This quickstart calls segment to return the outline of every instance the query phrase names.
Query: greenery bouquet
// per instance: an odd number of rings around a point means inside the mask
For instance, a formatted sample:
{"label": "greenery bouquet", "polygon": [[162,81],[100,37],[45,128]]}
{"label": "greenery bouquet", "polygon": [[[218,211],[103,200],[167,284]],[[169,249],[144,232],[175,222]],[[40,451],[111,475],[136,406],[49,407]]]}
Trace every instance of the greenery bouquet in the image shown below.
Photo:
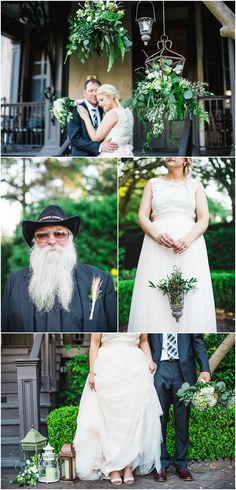
{"label": "greenery bouquet", "polygon": [[77,51],[78,57],[84,64],[94,51],[99,56],[108,57],[108,64],[107,71],[110,71],[119,52],[123,62],[125,54],[133,44],[128,37],[128,33],[122,24],[122,19],[125,14],[124,10],[119,8],[119,4],[114,1],[97,0],[99,1],[88,1],[76,11],[75,17],[69,18],[70,28],[69,42],[66,46],[67,50],[65,62],[70,55]]}
{"label": "greenery bouquet", "polygon": [[71,108],[75,106],[76,106],[76,102],[71,99],[69,98],[71,97],[54,97],[54,99],[52,105],[50,109],[51,114],[58,120],[60,124],[62,129],[64,129],[69,121],[72,119],[72,115]]}
{"label": "greenery bouquet", "polygon": [[145,125],[149,121],[152,126],[152,131],[147,132],[147,144],[152,136],[157,137],[164,131],[165,124],[165,120],[173,121],[176,120],[182,120],[188,116],[191,118],[195,115],[198,120],[209,122],[208,113],[203,109],[198,100],[198,96],[214,95],[207,91],[208,84],[205,82],[191,82],[182,76],[183,64],[173,64],[173,60],[168,58],[161,58],[150,67],[147,68],[143,77],[138,83],[131,100],[131,105],[136,110],[138,119]]}
{"label": "greenery bouquet", "polygon": [[211,408],[217,405],[222,408],[227,408],[229,404],[232,397],[232,392],[226,388],[226,384],[222,381],[214,382],[215,381],[209,382],[201,381],[190,387],[189,383],[183,383],[182,387],[178,390],[177,395],[182,402],[187,406],[191,403],[194,407],[201,411]]}
{"label": "greenery bouquet", "polygon": [[35,454],[31,459],[26,460],[26,463],[22,471],[12,480],[9,482],[17,485],[20,487],[29,486],[31,487],[36,485],[38,481],[39,477],[38,460],[38,458]]}
{"label": "greenery bouquet", "polygon": [[173,271],[169,277],[167,274],[166,278],[161,279],[157,285],[150,281],[149,282],[149,287],[158,289],[162,291],[163,295],[167,294],[172,312],[172,316],[176,319],[176,322],[178,322],[183,313],[184,301],[184,295],[191,291],[193,292],[197,289],[196,285],[197,279],[193,277],[189,279],[184,279],[182,271],[180,267],[174,266]]}

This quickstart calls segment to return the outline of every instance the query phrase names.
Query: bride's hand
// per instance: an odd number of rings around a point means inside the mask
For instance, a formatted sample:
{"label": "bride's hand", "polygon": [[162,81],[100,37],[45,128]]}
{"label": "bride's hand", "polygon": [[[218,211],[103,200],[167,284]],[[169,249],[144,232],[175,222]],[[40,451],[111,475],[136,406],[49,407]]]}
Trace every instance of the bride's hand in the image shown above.
{"label": "bride's hand", "polygon": [[152,375],[153,374],[154,374],[156,370],[157,366],[155,362],[152,360],[150,360],[148,364],[149,369]]}
{"label": "bride's hand", "polygon": [[175,244],[174,240],[173,240],[169,234],[165,233],[163,234],[159,234],[156,238],[157,243],[168,248],[174,248]]}
{"label": "bride's hand", "polygon": [[176,254],[180,254],[184,252],[188,249],[191,244],[191,243],[187,238],[184,238],[177,240],[174,247],[173,248],[174,253]]}
{"label": "bride's hand", "polygon": [[77,107],[77,111],[82,119],[85,120],[89,118],[89,116],[88,112],[83,106],[79,105]]}
{"label": "bride's hand", "polygon": [[92,391],[96,391],[95,384],[95,372],[94,374],[93,372],[89,374],[89,376],[88,380],[89,386]]}

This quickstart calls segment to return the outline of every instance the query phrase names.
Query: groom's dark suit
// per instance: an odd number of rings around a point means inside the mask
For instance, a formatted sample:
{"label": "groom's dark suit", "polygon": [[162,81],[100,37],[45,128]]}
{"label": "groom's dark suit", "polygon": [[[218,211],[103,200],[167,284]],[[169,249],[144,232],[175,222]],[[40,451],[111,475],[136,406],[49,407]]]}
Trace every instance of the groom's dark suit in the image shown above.
{"label": "groom's dark suit", "polygon": [[[86,126],[79,114],[75,106],[72,110],[72,118],[69,122],[67,126],[67,130],[70,141],[72,147],[72,151],[71,156],[97,156],[99,153],[99,149],[101,142],[95,142],[91,141],[87,131]],[[81,105],[87,110],[88,110],[86,103],[82,101]],[[100,114],[102,118],[102,112],[100,108],[99,109]],[[91,117],[90,118],[93,124]]]}
{"label": "groom's dark suit", "polygon": [[174,407],[176,438],[176,451],[172,461],[176,468],[187,468],[188,433],[188,428],[190,408],[184,405],[177,396],[177,392],[183,382],[187,382],[192,385],[196,383],[196,361],[198,362],[201,372],[205,371],[210,372],[209,364],[202,334],[178,334],[177,339],[178,353],[179,359],[171,361],[169,360],[161,360],[163,343],[163,334],[150,334],[149,338],[153,359],[157,366],[154,381],[155,385],[163,411],[163,415],[161,418],[163,441],[161,451],[161,462],[162,468],[167,469],[171,462],[171,459],[166,448],[166,431],[170,406],[172,402]]}

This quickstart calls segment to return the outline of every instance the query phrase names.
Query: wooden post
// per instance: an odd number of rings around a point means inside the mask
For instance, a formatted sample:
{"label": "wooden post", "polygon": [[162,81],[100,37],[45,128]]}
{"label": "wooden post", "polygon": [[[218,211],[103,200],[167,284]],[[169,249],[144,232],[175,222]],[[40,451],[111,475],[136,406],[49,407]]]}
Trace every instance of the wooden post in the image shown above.
{"label": "wooden post", "polygon": [[228,334],[223,341],[212,355],[209,360],[210,367],[211,371],[212,374],[229,351],[231,347],[235,344],[235,334]]}
{"label": "wooden post", "polygon": [[212,13],[222,25],[223,26],[220,30],[220,35],[223,37],[229,37],[233,39],[235,39],[235,16],[234,14],[228,6],[221,0],[202,0],[205,5]]}
{"label": "wooden post", "polygon": [[40,415],[39,382],[40,358],[36,359],[25,359],[16,361],[17,371],[18,394],[19,406],[20,437],[21,440],[31,428],[32,424],[36,430],[40,431]]}

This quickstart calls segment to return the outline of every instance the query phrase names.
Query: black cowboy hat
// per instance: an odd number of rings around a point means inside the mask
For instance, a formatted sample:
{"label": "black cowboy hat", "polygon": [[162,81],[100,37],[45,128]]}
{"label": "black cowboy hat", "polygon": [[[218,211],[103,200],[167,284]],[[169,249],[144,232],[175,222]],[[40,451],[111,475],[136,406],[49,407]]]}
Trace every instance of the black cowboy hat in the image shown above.
{"label": "black cowboy hat", "polygon": [[22,228],[24,237],[29,246],[32,246],[32,242],[36,229],[42,226],[49,225],[59,225],[67,227],[72,233],[74,237],[77,235],[79,229],[80,221],[80,216],[73,216],[68,218],[64,212],[59,206],[53,205],[48,205],[42,212],[39,216],[38,221],[26,220],[22,221]]}

